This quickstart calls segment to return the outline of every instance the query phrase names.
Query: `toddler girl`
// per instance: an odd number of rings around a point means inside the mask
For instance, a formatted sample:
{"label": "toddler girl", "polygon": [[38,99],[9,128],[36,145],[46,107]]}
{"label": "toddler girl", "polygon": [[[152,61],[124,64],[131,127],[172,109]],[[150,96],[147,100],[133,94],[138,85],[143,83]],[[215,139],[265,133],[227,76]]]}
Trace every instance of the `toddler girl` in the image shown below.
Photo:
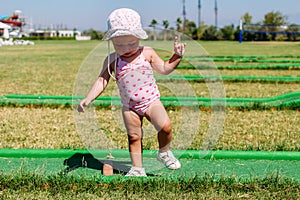
{"label": "toddler girl", "polygon": [[[130,176],[146,176],[142,163],[142,139],[143,135],[142,126],[142,122],[144,117],[152,123],[158,132],[158,137],[159,149],[157,159],[169,169],[179,169],[181,166],[180,162],[176,159],[170,150],[170,146],[172,135],[172,128],[170,120],[165,109],[160,100],[160,93],[157,86],[152,69],[162,74],[166,75],[170,73],[177,67],[180,62],[185,50],[185,44],[179,43],[176,36],[174,40],[174,54],[169,60],[163,61],[151,47],[139,45],[139,41],[148,37],[146,32],[142,28],[140,17],[136,11],[125,8],[115,10],[111,13],[108,19],[108,30],[103,39],[113,42],[115,52],[108,55],[104,62],[102,71],[84,99],[79,102],[78,109],[79,112],[84,112],[84,107],[87,106],[103,92],[107,85],[111,77],[115,80],[118,86],[123,107],[122,114],[128,136],[129,148],[132,165],[131,170],[125,175]],[[114,72],[114,77],[111,73]]]}

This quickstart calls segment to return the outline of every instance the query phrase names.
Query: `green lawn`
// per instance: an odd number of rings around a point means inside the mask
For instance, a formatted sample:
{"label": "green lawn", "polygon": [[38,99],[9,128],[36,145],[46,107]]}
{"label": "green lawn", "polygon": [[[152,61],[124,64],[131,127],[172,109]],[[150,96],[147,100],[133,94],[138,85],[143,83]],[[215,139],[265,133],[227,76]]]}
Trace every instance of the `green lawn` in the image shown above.
{"label": "green lawn", "polygon": [[[160,199],[164,198],[185,199],[270,199],[274,198],[283,199],[298,199],[300,190],[299,183],[277,177],[268,177],[262,180],[253,179],[246,182],[241,182],[233,177],[215,182],[211,176],[176,182],[157,182],[149,180],[145,183],[130,181],[125,183],[121,181],[107,185],[94,181],[89,182],[84,180],[65,179],[58,177],[50,177],[50,180],[33,174],[26,174],[6,176],[0,174],[0,198],[7,199],[116,199],[125,196],[129,199],[143,199],[149,197]],[[106,43],[98,41],[36,41],[35,46],[0,46],[0,96],[11,94],[68,95],[73,95],[79,80],[83,80],[81,93],[87,92],[86,90],[94,80],[101,69],[101,60],[106,56]],[[82,133],[77,133],[72,109],[68,107],[43,107],[25,106],[15,107],[1,105],[0,110],[0,148],[20,148],[81,149],[86,147],[82,139]],[[215,150],[300,151],[300,117],[299,110],[271,110],[243,110],[227,109],[222,134],[218,135]],[[241,44],[237,42],[206,42],[201,41],[200,45],[194,42],[187,46],[187,55],[199,54],[213,57],[218,56],[278,56],[272,59],[298,60],[300,43],[274,42],[245,42]],[[196,120],[193,118],[185,119],[183,115],[187,108],[168,108],[168,112],[173,123],[174,141],[173,148],[178,149],[182,148],[179,135],[183,121],[190,123],[184,130],[188,132],[189,128],[198,123],[198,127],[192,141],[183,148],[194,149],[201,149],[203,142],[207,136],[209,125],[214,125],[214,121],[211,121],[212,113],[210,109],[192,110],[187,112],[194,116],[200,116]],[[300,83],[238,82],[224,82],[222,86],[227,97],[269,97],[299,91]],[[116,148],[127,149],[127,139],[123,125],[117,122],[118,108],[97,108],[95,113],[101,129],[114,144]],[[300,77],[299,67],[295,69],[277,70],[261,70],[257,69],[237,70],[214,70],[221,75],[247,76],[289,76]],[[145,149],[157,149],[157,143],[154,131],[145,120],[145,138],[143,142]],[[207,83],[199,82],[189,82],[189,86],[198,96],[207,97],[211,95]],[[155,42],[145,41],[144,44],[154,46],[161,56],[169,56],[169,46],[173,42]],[[158,82],[163,96],[171,96],[175,94],[165,82]],[[210,61],[211,66],[242,65],[248,64],[256,65],[261,63],[249,63],[215,62]],[[175,73],[184,74],[198,74],[203,72],[191,69],[178,69]],[[113,95],[116,88],[115,84],[112,80],[103,95]],[[175,84],[177,90],[186,91],[185,85]],[[145,187],[133,194],[132,192],[137,185]],[[87,73],[87,78],[83,78],[83,72]],[[86,71],[91,67],[94,71]]]}
{"label": "green lawn", "polygon": [[[101,58],[106,56],[106,43],[95,41],[37,41],[35,46],[11,46],[1,47],[0,54],[1,58],[0,67],[0,95],[14,94],[65,95],[72,95],[79,78],[86,72],[88,78],[84,79],[82,83],[84,89],[80,93],[85,94],[101,69]],[[0,129],[1,140],[0,147],[21,148],[84,148],[76,131],[72,109],[66,108],[26,108],[1,107],[2,125]],[[224,130],[216,147],[218,149],[232,149],[246,150],[250,149],[269,150],[299,150],[299,127],[297,123],[300,119],[298,110],[283,110],[279,111],[265,110],[255,110],[247,112],[236,110],[227,110],[224,125]],[[194,51],[210,52],[211,56],[254,56],[298,56],[299,43],[246,43],[240,44],[236,42],[200,42],[201,46],[196,42],[192,42],[189,47]],[[218,90],[224,90],[226,97],[246,97],[253,98],[270,97],[298,91],[300,87],[299,83],[240,82],[239,82],[224,82]],[[124,131],[123,125],[114,126],[115,115],[110,109],[97,109],[98,120],[109,133],[119,148],[127,148],[127,143]],[[172,96],[181,91],[186,95],[186,86],[190,87],[198,97],[211,97],[209,87],[215,87],[202,82],[191,82],[187,84],[177,83],[169,84],[158,81],[162,96]],[[260,76],[264,75],[273,76],[300,76],[300,70],[214,70],[223,75],[232,75],[236,76],[245,75]],[[198,131],[190,148],[195,149],[200,148],[210,123],[209,120],[212,115],[210,111],[200,110],[198,114],[200,114]],[[169,109],[168,111],[173,122],[174,134],[179,130],[182,119],[181,109]],[[146,45],[154,45],[162,55],[167,56],[167,51],[160,48],[171,42],[154,42],[145,41]],[[116,95],[116,86],[112,80],[103,95]],[[155,137],[145,140],[145,148],[156,149],[157,145]],[[186,74],[193,73],[198,70],[191,70],[177,69],[176,74]],[[86,71],[91,68],[92,72]],[[154,131],[150,128],[149,132]]]}
{"label": "green lawn", "polygon": [[[72,41],[37,41],[35,46],[2,46],[0,53],[1,57],[0,66],[0,95],[13,94],[30,94],[65,95],[73,95],[74,83],[81,68],[88,64],[84,62],[92,50],[98,45],[99,56],[97,64],[97,69],[95,69],[98,74],[101,69],[101,64],[100,59],[106,55],[106,43],[97,41],[80,42]],[[246,43],[240,44],[236,42],[200,42],[201,46],[197,46],[196,42],[191,44],[191,51],[203,53],[206,51],[212,56],[223,55],[298,55],[299,43],[277,43],[273,44],[263,43]],[[300,70],[218,70],[221,75],[254,75],[258,76],[265,75],[288,76],[300,76]],[[226,84],[226,91],[231,97],[238,96],[249,96],[249,90],[240,90],[238,94],[234,94],[235,89],[240,87],[239,83]],[[283,92],[270,93],[274,95],[292,91],[298,90],[299,84],[293,85],[293,87],[289,84],[281,84],[279,90]],[[194,73],[195,70],[178,70],[177,73],[184,74]],[[258,84],[253,88],[261,88],[262,92],[266,90],[263,84]],[[249,84],[243,83],[244,88],[251,88],[253,84]],[[196,91],[204,91],[200,83],[199,90],[196,85]],[[160,48],[164,44],[154,45]],[[91,73],[94,79],[98,75]],[[164,52],[163,55],[171,55]],[[216,65],[223,64],[215,62]],[[265,87],[272,87],[269,84]],[[115,86],[110,83],[110,87]],[[97,55],[98,51],[93,54]]]}

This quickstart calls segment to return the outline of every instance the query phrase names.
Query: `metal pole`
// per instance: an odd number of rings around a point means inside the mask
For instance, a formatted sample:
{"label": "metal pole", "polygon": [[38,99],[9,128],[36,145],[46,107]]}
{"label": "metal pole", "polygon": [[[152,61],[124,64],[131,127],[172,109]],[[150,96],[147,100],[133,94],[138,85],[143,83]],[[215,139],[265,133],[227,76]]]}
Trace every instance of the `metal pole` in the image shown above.
{"label": "metal pole", "polygon": [[243,33],[243,23],[241,18],[240,20],[240,25],[239,30],[240,28],[239,35],[239,43],[242,43]]}
{"label": "metal pole", "polygon": [[185,0],[183,0],[183,33],[185,29],[186,13],[185,4]]}
{"label": "metal pole", "polygon": [[218,26],[218,11],[217,4],[217,0],[215,0],[215,23],[216,29]]}
{"label": "metal pole", "polygon": [[198,27],[202,26],[201,25],[201,0],[198,0]]}

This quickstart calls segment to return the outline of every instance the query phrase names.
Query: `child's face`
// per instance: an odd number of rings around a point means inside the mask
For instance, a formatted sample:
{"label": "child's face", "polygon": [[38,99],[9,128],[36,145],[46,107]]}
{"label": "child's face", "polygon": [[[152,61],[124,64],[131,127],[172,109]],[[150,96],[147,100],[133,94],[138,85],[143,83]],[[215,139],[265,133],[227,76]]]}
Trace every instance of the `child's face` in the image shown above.
{"label": "child's face", "polygon": [[133,55],[137,52],[139,45],[139,39],[133,36],[129,35],[127,36],[120,36],[112,38],[111,40],[114,46],[115,50],[120,56],[129,57]]}

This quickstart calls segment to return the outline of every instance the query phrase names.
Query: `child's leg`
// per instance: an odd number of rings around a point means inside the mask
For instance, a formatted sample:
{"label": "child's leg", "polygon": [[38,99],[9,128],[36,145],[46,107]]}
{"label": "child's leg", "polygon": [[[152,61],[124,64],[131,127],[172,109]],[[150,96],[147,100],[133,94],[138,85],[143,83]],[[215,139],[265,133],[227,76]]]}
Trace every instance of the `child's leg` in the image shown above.
{"label": "child's leg", "polygon": [[146,112],[146,117],[154,126],[158,132],[159,151],[161,152],[165,152],[169,150],[170,145],[172,137],[172,126],[168,115],[165,109],[160,100],[157,100],[151,104]]}
{"label": "child's leg", "polygon": [[135,167],[142,167],[142,119],[139,115],[132,111],[125,108],[123,108],[122,113],[128,136],[129,148],[132,164]]}
{"label": "child's leg", "polygon": [[170,150],[170,145],[172,137],[172,128],[170,120],[164,107],[161,102],[158,100],[151,104],[146,113],[146,116],[149,121],[153,124],[158,132],[159,151],[158,154],[157,159],[167,167],[167,168],[175,170],[175,169],[179,169],[181,166],[180,161],[175,158],[173,154]]}

